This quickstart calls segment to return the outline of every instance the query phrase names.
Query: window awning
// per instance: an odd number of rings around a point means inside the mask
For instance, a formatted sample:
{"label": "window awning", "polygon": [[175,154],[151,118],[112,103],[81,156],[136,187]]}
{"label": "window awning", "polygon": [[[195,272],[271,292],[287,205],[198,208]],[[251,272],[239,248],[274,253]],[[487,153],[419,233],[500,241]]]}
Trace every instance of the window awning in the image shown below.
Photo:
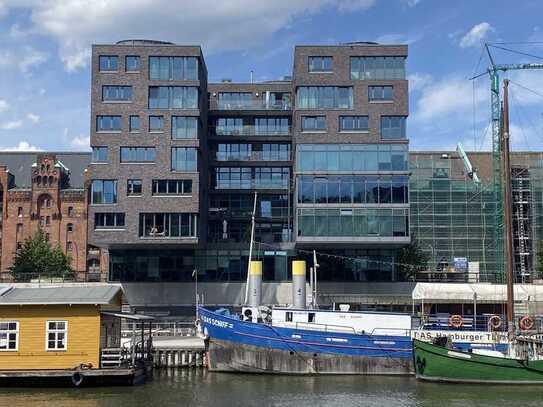
{"label": "window awning", "polygon": [[[412,299],[415,301],[422,301],[430,303],[471,303],[475,300],[480,303],[506,303],[506,285],[502,284],[474,283],[475,284],[449,283],[417,283],[412,293]],[[520,284],[516,284],[514,288],[515,301],[543,301],[543,286]]]}

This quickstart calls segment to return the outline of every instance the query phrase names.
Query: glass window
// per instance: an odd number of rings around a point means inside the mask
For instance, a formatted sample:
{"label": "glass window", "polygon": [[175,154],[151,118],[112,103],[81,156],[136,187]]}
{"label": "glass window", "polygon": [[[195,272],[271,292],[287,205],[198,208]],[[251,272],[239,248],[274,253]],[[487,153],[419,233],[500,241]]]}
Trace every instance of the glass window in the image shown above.
{"label": "glass window", "polygon": [[96,163],[99,162],[107,162],[108,160],[108,147],[101,146],[103,147],[92,147],[92,161]]}
{"label": "glass window", "polygon": [[152,195],[177,195],[192,194],[192,180],[152,180]]}
{"label": "glass window", "polygon": [[139,132],[140,130],[140,117],[137,115],[133,115],[129,116],[129,131],[132,132]]}
{"label": "glass window", "polygon": [[198,109],[198,87],[176,86],[151,86],[149,89],[149,109]]}
{"label": "glass window", "polygon": [[140,71],[140,65],[141,61],[139,56],[126,56],[125,59],[125,68],[126,72],[136,72]]}
{"label": "glass window", "polygon": [[68,321],[46,321],[46,350],[67,350]]}
{"label": "glass window", "polygon": [[393,101],[393,86],[368,86],[368,93],[369,101]]}
{"label": "glass window", "polygon": [[289,118],[268,117],[264,118],[255,118],[255,135],[288,135],[290,130],[289,122]]}
{"label": "glass window", "polygon": [[96,125],[97,131],[109,132],[114,131],[121,131],[121,116],[109,116],[99,115],[97,117],[97,121]]}
{"label": "glass window", "polygon": [[248,92],[220,92],[218,95],[218,104],[219,108],[227,110],[232,109],[243,109],[256,107],[259,101],[253,101],[252,93]]}
{"label": "glass window", "polygon": [[195,57],[149,57],[149,79],[154,80],[198,80],[198,59]]}
{"label": "glass window", "polygon": [[142,195],[142,180],[138,179],[130,179],[128,180],[127,181],[127,195],[130,196]]}
{"label": "glass window", "polygon": [[353,87],[318,86],[312,87],[299,87],[297,90],[297,105],[298,109],[324,109],[328,108],[351,109],[353,108]]}
{"label": "glass window", "polygon": [[91,184],[91,198],[92,204],[113,204],[117,203],[117,180],[93,180]]}
{"label": "glass window", "polygon": [[394,57],[390,57],[350,57],[350,63],[351,79],[356,80],[375,80],[384,79],[388,80],[405,79],[405,56],[398,56]]}
{"label": "glass window", "polygon": [[171,150],[171,167],[173,171],[197,171],[197,148],[181,147],[173,147]]}
{"label": "glass window", "polygon": [[400,116],[381,116],[381,137],[384,139],[406,139],[406,117]]}
{"label": "glass window", "polygon": [[369,120],[368,116],[340,116],[339,121],[340,121],[339,125],[340,131],[362,131],[367,132],[369,129]]}
{"label": "glass window", "polygon": [[102,88],[102,100],[104,101],[117,102],[124,101],[124,102],[132,100],[132,86],[120,86],[104,85]]}
{"label": "glass window", "polygon": [[198,215],[191,213],[140,213],[139,220],[139,236],[147,238],[168,238],[191,237],[197,237],[197,229]]}
{"label": "glass window", "polygon": [[172,123],[171,127],[172,131],[172,139],[177,139],[198,138],[198,118],[196,117],[172,116]]}
{"label": "glass window", "polygon": [[157,131],[162,132],[164,129],[164,116],[149,116],[149,131]]}
{"label": "glass window", "polygon": [[116,212],[112,213],[95,213],[95,229],[124,228],[125,224],[125,213]]}
{"label": "glass window", "polygon": [[243,123],[243,118],[218,118],[216,124],[216,135],[240,135],[245,134],[245,129]]}
{"label": "glass window", "polygon": [[102,72],[113,71],[117,71],[118,69],[118,57],[116,56],[110,56],[103,55],[99,56],[99,71]]}
{"label": "glass window", "polygon": [[0,351],[18,351],[19,327],[19,321],[0,321]]}
{"label": "glass window", "polygon": [[140,163],[147,162],[154,162],[156,155],[156,151],[155,147],[120,147],[120,159],[121,163],[134,162]]}
{"label": "glass window", "polygon": [[332,72],[332,64],[333,58],[328,56],[322,57],[318,57],[312,56],[314,57],[309,57],[309,62],[308,64],[309,68],[309,72]]}
{"label": "glass window", "polygon": [[302,116],[302,131],[322,131],[326,130],[326,117],[324,116]]}

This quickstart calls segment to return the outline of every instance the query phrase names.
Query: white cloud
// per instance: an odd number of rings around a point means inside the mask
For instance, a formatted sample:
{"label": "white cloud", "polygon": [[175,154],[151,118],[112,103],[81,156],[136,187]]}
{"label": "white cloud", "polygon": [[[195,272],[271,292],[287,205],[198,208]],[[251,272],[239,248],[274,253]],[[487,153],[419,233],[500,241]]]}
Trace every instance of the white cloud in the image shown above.
{"label": "white cloud", "polygon": [[10,107],[7,101],[2,99],[0,99],[0,113],[7,111],[9,108]]}
{"label": "white cloud", "polygon": [[60,56],[67,70],[73,70],[88,64],[91,43],[110,43],[125,38],[143,38],[167,40],[181,44],[202,44],[207,54],[212,53],[217,50],[241,50],[259,45],[278,31],[288,26],[297,17],[310,15],[323,10],[333,8],[341,12],[348,12],[364,10],[374,5],[377,0],[285,0],[265,1],[244,0],[230,1],[204,0],[195,1],[147,0],[106,0],[92,2],[77,0],[4,0],[8,6],[30,8],[31,32],[51,36],[58,43]]}
{"label": "white cloud", "polygon": [[3,123],[0,124],[0,129],[3,130],[13,130],[22,127],[23,123],[21,120],[12,120],[14,121],[10,121]]}
{"label": "white cloud", "polygon": [[416,34],[412,35],[408,34],[392,33],[388,33],[390,34],[385,34],[381,35],[375,39],[376,42],[382,44],[406,44],[410,45],[422,39],[422,34]]}
{"label": "white cloud", "polygon": [[412,117],[412,121],[427,122],[437,121],[443,124],[448,122],[442,119],[452,119],[455,117],[463,117],[473,109],[473,100],[475,95],[475,102],[477,107],[482,106],[488,99],[488,90],[477,83],[474,94],[472,81],[466,79],[455,77],[448,77],[423,86],[421,90],[421,94],[416,103],[416,108]]}
{"label": "white cloud", "polygon": [[70,141],[70,146],[75,149],[80,150],[90,150],[90,136],[80,135],[75,137]]}
{"label": "white cloud", "polygon": [[408,75],[409,86],[409,90],[415,92],[421,90],[427,86],[431,84],[433,79],[431,75],[427,74],[415,73]]}
{"label": "white cloud", "polygon": [[402,0],[402,2],[406,4],[410,7],[414,7],[418,4],[419,4],[421,0]]}
{"label": "white cloud", "polygon": [[42,149],[38,147],[34,146],[29,143],[25,141],[20,141],[17,146],[13,147],[8,147],[0,148],[0,150],[5,151],[42,151]]}
{"label": "white cloud", "polygon": [[31,47],[26,47],[22,56],[18,64],[19,68],[22,73],[27,73],[30,69],[39,65],[43,63],[48,59],[48,55],[45,53],[37,50]]}
{"label": "white cloud", "polygon": [[488,34],[495,29],[487,22],[482,22],[472,27],[461,39],[459,44],[461,48],[466,48],[480,45],[481,41],[486,38]]}
{"label": "white cloud", "polygon": [[27,113],[26,117],[32,122],[34,123],[38,123],[40,120],[40,116],[32,113]]}

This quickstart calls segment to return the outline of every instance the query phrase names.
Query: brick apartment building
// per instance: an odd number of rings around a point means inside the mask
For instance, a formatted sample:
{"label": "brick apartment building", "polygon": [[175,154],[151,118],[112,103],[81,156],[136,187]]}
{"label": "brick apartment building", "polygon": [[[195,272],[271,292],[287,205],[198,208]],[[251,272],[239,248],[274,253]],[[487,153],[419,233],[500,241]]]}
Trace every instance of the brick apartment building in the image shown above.
{"label": "brick apartment building", "polygon": [[87,269],[87,201],[84,186],[85,171],[90,158],[88,153],[28,153],[4,152],[0,155],[0,162],[1,264],[2,279],[9,279],[9,270],[13,263],[14,255],[25,239],[33,235],[40,227],[53,246],[59,244],[63,251],[72,258],[72,266],[80,279],[87,278],[85,274]]}

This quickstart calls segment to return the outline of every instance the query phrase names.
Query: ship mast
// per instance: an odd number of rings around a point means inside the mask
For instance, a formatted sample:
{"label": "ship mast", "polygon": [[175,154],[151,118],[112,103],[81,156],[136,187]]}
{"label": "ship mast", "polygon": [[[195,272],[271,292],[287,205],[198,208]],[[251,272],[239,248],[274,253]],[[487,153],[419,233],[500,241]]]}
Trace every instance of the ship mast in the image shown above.
{"label": "ship mast", "polygon": [[247,271],[247,277],[245,291],[245,297],[244,304],[248,304],[249,290],[249,281],[251,266],[252,257],[254,240],[255,226],[255,221],[257,202],[257,191],[255,191],[254,196],[254,202],[252,215],[251,222],[251,229],[250,240],[249,255]]}
{"label": "ship mast", "polygon": [[509,131],[509,113],[508,90],[509,80],[504,79],[503,108],[502,139],[502,170],[504,198],[504,204],[505,260],[507,284],[507,317],[508,333],[509,339],[512,339],[515,333],[514,318],[514,282],[513,243],[512,216],[512,204],[510,152]]}

